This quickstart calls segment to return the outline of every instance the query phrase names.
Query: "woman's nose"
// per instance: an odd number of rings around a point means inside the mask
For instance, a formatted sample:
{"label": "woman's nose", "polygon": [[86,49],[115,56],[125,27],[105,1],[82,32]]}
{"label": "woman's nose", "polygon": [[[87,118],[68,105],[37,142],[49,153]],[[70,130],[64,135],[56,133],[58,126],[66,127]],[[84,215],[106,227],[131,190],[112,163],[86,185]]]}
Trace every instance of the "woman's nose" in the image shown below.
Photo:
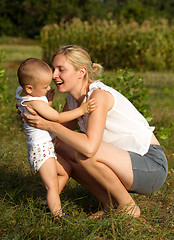
{"label": "woman's nose", "polygon": [[58,76],[59,78],[58,70],[55,69],[53,72],[53,79],[57,78]]}

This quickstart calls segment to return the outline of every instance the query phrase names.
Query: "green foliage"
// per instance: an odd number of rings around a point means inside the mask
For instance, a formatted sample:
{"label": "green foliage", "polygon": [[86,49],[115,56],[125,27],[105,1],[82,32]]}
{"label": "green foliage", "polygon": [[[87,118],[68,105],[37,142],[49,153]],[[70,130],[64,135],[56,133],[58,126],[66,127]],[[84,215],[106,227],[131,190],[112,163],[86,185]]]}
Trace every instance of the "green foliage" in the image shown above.
{"label": "green foliage", "polygon": [[141,76],[135,77],[131,71],[130,69],[119,69],[115,72],[115,76],[110,77],[104,76],[104,82],[108,85],[115,89],[125,96],[126,98],[130,100],[137,109],[139,111],[140,111],[147,120],[149,123],[152,119],[152,117],[149,111],[149,105],[147,104],[148,98],[148,90],[145,88],[143,79]]}
{"label": "green foliage", "polygon": [[121,11],[121,17],[122,15],[125,19],[129,20],[133,19],[138,22],[142,22],[145,18],[146,12],[146,7],[145,9],[141,1],[137,0],[130,0],[132,1],[128,1],[127,4],[124,5]]}
{"label": "green foliage", "polygon": [[[67,240],[72,239],[76,240],[117,239],[136,239],[134,240],[147,239],[153,240],[160,239],[173,239],[173,224],[174,220],[173,203],[173,194],[174,172],[174,157],[173,150],[174,140],[173,135],[170,135],[170,130],[165,132],[165,128],[161,131],[161,135],[168,136],[169,140],[165,148],[169,164],[169,173],[165,184],[159,190],[152,194],[148,195],[143,195],[131,194],[135,201],[140,206],[141,212],[141,217],[137,219],[127,216],[117,211],[111,211],[102,218],[96,220],[92,220],[87,217],[92,213],[100,209],[98,201],[88,192],[73,180],[69,180],[61,194],[61,201],[65,212],[71,217],[69,218],[56,219],[49,214],[46,207],[42,205],[42,201],[45,199],[46,193],[43,185],[38,175],[33,173],[30,168],[27,158],[27,152],[25,135],[19,120],[13,121],[12,128],[7,121],[8,133],[6,129],[2,129],[1,133],[0,150],[0,180],[1,184],[0,191],[0,235],[2,240],[13,239],[34,239]],[[148,103],[151,108],[150,110],[153,114],[153,120],[158,128],[165,127],[170,128],[174,125],[170,125],[174,118],[173,101],[174,94],[173,89],[174,77],[174,73],[163,73],[152,72],[139,74],[143,77],[143,82],[150,92],[151,97]],[[8,66],[5,73],[8,77],[8,81],[9,89],[6,89],[8,101],[12,101],[8,109],[10,116],[13,120],[17,113],[10,110],[15,104],[15,90],[18,84],[16,78],[16,65],[25,58],[30,56],[39,57],[40,53],[33,45],[28,48],[22,44],[15,49],[14,45],[8,46],[9,50],[6,54],[6,66]],[[129,96],[129,90],[136,82],[137,88],[141,92],[141,85],[137,79],[136,74],[126,69],[115,72],[108,72],[104,78],[110,85],[119,89],[126,88],[123,92]],[[56,93],[54,101],[55,106],[61,103],[64,104],[65,95]],[[127,83],[131,82],[129,87],[124,86],[123,78]],[[16,53],[20,53],[20,57],[14,56],[12,50]],[[171,102],[166,108],[165,104],[166,100]],[[144,92],[144,97],[141,99],[146,99]],[[133,74],[134,78],[130,79]]]}
{"label": "green foliage", "polygon": [[45,25],[54,23],[59,24],[62,20],[64,23],[69,22],[75,17],[79,18],[83,21],[87,21],[91,23],[95,22],[98,19],[108,19],[113,20],[117,19],[119,21],[124,17],[128,22],[132,19],[136,20],[138,23],[142,23],[145,19],[149,19],[153,16],[156,19],[163,17],[168,19],[172,24],[173,14],[173,8],[174,4],[173,0],[165,0],[165,5],[163,0],[121,0],[84,0],[86,1],[78,0],[36,0],[12,0],[14,1],[6,0],[0,0],[0,29],[1,35],[19,36],[23,36],[33,38],[36,36],[39,36],[40,29]]}
{"label": "green foliage", "polygon": [[[6,116],[7,118],[7,113],[9,110],[9,100],[7,90],[8,86],[7,83],[7,79],[8,81],[7,77],[4,76],[5,70],[1,65],[0,66],[0,107],[1,105],[0,112],[0,126],[4,126],[7,122]],[[0,65],[1,63],[4,56],[4,51],[1,51],[0,55]]]}
{"label": "green foliage", "polygon": [[166,19],[162,19],[158,21],[153,20],[149,21],[144,21],[141,25],[134,21],[127,23],[123,21],[118,24],[114,21],[99,20],[92,23],[84,22],[77,18],[76,18],[70,23],[65,23],[61,22],[59,25],[55,24],[45,26],[41,32],[41,43],[43,51],[43,59],[50,63],[50,59],[53,53],[59,46],[59,45],[74,44],[80,45],[88,49],[93,60],[93,62],[99,62],[107,69],[124,68],[126,67],[138,70],[166,70],[173,69],[174,65],[174,47],[173,43],[174,35],[174,27],[170,27]]}
{"label": "green foliage", "polygon": [[13,122],[14,124],[14,112],[16,112],[16,105],[13,100],[10,96],[9,91],[8,77],[5,76],[5,70],[2,64],[2,60],[5,56],[5,53],[3,49],[0,53],[0,107],[0,128],[3,129],[10,129],[10,126]]}
{"label": "green foliage", "polygon": [[163,127],[158,128],[157,131],[157,135],[161,143],[166,147],[168,145],[170,137],[171,137],[174,132],[174,122],[171,122],[169,126],[167,128]]}

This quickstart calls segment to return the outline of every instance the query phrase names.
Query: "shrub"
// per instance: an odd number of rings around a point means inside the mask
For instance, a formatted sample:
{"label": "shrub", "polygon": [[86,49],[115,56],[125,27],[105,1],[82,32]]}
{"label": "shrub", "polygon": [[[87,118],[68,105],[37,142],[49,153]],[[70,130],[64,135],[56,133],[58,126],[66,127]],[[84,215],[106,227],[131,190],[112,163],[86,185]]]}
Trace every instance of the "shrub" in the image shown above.
{"label": "shrub", "polygon": [[61,22],[59,25],[55,24],[45,26],[41,32],[41,44],[43,51],[43,59],[50,63],[50,59],[53,53],[59,46],[59,45],[74,44],[80,45],[88,49],[94,62],[99,62],[107,69],[124,68],[126,67],[138,70],[161,70],[172,69],[174,66],[174,47],[173,43],[174,35],[173,26],[169,26],[168,22],[164,19],[158,20],[146,20],[141,25],[134,21],[126,23],[123,19],[119,24],[112,20],[98,20],[92,24],[86,22],[82,22],[79,18],[75,18],[69,23],[65,23]]}
{"label": "shrub", "polygon": [[104,76],[104,83],[108,85],[120,92],[122,94],[133,103],[133,104],[137,109],[137,110],[141,112],[149,123],[152,119],[151,113],[149,111],[149,105],[147,104],[148,98],[148,91],[145,87],[144,84],[143,79],[141,76],[135,77],[130,69],[117,69],[114,76]]}

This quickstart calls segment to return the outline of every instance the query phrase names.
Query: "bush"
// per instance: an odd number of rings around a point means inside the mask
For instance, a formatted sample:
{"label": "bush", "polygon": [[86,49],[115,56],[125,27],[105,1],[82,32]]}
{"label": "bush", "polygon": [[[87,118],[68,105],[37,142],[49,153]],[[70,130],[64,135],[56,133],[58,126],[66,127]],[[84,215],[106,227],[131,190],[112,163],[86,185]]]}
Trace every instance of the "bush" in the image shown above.
{"label": "bush", "polygon": [[134,21],[127,23],[123,20],[119,24],[112,20],[98,20],[92,24],[86,22],[82,22],[79,18],[75,18],[69,23],[60,23],[60,25],[54,24],[45,26],[41,32],[41,44],[43,51],[43,59],[50,63],[50,60],[53,53],[60,45],[75,44],[80,45],[88,49],[93,60],[93,62],[99,62],[107,69],[124,68],[126,67],[138,70],[160,70],[173,69],[174,65],[174,47],[173,43],[174,35],[174,27],[169,25],[166,19],[157,20],[145,20],[141,25]]}
{"label": "bush", "polygon": [[118,91],[126,97],[131,102],[132,102],[139,112],[141,112],[149,123],[152,119],[151,113],[149,111],[149,105],[147,104],[148,98],[148,91],[145,87],[144,84],[143,79],[141,76],[135,77],[131,71],[130,69],[117,69],[114,76],[104,76],[104,83],[110,86]]}

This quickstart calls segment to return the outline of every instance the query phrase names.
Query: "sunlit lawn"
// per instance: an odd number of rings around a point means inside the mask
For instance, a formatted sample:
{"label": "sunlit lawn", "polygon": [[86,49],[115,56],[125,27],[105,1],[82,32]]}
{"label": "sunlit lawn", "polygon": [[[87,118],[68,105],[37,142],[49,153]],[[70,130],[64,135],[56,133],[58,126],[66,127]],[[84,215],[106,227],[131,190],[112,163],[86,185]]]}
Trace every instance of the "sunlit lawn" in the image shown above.
{"label": "sunlit lawn", "polygon": [[[174,140],[172,134],[168,139],[160,140],[163,147],[168,157],[169,165],[169,174],[166,182],[162,188],[155,193],[145,196],[134,194],[134,198],[141,209],[143,215],[138,219],[133,219],[115,211],[112,211],[102,219],[98,220],[90,220],[87,218],[91,213],[100,209],[100,205],[94,197],[83,188],[71,179],[68,183],[61,195],[62,205],[71,218],[63,219],[55,219],[48,213],[47,208],[42,205],[42,202],[45,198],[45,191],[38,175],[34,174],[30,169],[27,157],[25,138],[21,124],[16,113],[11,116],[12,121],[7,130],[1,130],[0,153],[0,231],[1,239],[60,239],[64,240],[77,239],[77,240],[84,239],[141,239],[173,239],[174,233],[173,202],[174,204],[174,154],[173,150]],[[174,73],[148,73],[140,73],[144,78],[145,84],[149,91],[149,102],[150,108],[153,118],[153,122],[158,128],[161,127],[169,128],[174,118],[174,110],[173,106],[174,100]],[[15,105],[15,90],[18,85],[16,71],[21,61],[29,57],[33,57],[42,58],[42,52],[39,45],[26,45],[22,44],[8,45],[3,43],[0,48],[5,50],[7,56],[3,61],[3,65],[6,69],[6,74],[8,77],[9,95]],[[55,107],[60,110],[65,101],[65,95],[56,93],[54,104]]]}

